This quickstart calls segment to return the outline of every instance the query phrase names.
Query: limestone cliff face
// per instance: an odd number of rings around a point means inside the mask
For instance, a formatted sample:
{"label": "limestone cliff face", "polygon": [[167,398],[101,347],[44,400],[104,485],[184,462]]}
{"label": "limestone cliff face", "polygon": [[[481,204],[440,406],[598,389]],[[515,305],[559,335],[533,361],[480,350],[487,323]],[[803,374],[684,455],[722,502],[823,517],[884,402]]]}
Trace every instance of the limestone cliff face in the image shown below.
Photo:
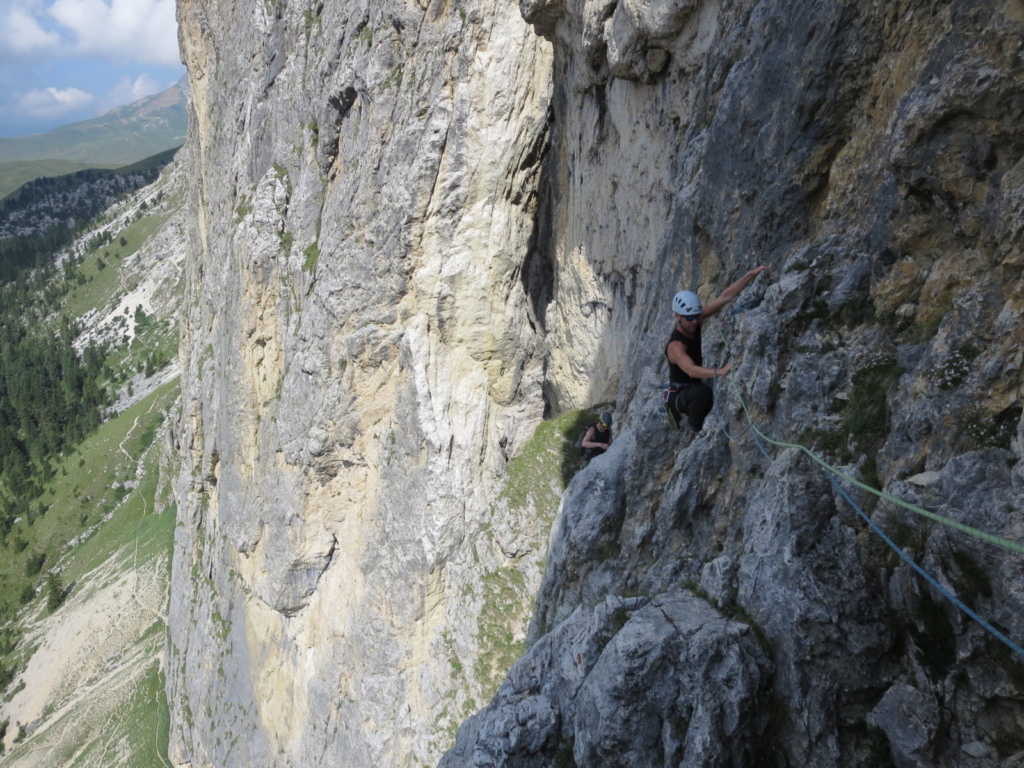
{"label": "limestone cliff face", "polygon": [[[184,455],[168,667],[176,728],[171,757],[195,765],[420,765],[437,759],[483,687],[475,674],[476,620],[483,603],[476,577],[507,559],[492,537],[470,549],[465,540],[482,528],[509,459],[543,416],[545,267],[538,243],[543,215],[537,190],[549,134],[550,49],[507,4],[327,3],[228,4],[185,0],[178,5],[182,47],[192,88],[193,228],[183,354],[185,415],[176,438]],[[531,587],[537,588],[541,552],[533,545]]]}
{"label": "limestone cliff face", "polygon": [[[454,725],[485,703],[497,659],[494,625],[522,639],[525,596],[540,590],[528,649],[490,705],[466,724],[443,765],[652,765],[929,763],[995,765],[1023,747],[1020,664],[926,587],[868,531],[815,466],[791,451],[769,465],[748,437],[731,443],[714,420],[700,439],[669,431],[657,409],[673,292],[693,286],[707,299],[758,262],[772,266],[744,295],[744,312],[723,315],[706,329],[706,360],[736,360],[732,375],[768,435],[816,444],[847,471],[900,496],[1006,538],[1021,535],[1021,353],[1024,180],[1024,5],[1008,2],[902,3],[522,0],[521,9],[494,2],[270,2],[250,7],[179,0],[179,27],[192,90],[193,227],[183,351],[184,416],[175,437],[183,455],[168,661],[175,762],[194,765],[401,766],[436,762],[451,744]],[[617,444],[572,481],[546,552],[543,518],[500,493],[508,467],[544,416],[615,398]],[[919,560],[1017,639],[1024,637],[1017,559],[881,503],[871,513]],[[720,392],[727,429],[743,429],[735,394]]]}

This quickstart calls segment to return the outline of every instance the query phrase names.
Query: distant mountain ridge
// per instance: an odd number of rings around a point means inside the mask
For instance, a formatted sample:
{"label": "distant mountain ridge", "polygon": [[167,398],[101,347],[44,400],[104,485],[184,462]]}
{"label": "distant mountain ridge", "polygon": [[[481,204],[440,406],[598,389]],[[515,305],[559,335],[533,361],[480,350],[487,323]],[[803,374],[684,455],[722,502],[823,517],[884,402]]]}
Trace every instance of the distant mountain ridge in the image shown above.
{"label": "distant mountain ridge", "polygon": [[174,148],[132,164],[116,169],[92,168],[58,176],[37,178],[26,183],[0,201],[0,284],[16,276],[20,270],[45,262],[56,252],[70,243],[86,224],[121,197],[153,182],[178,151]]}
{"label": "distant mountain ridge", "polygon": [[15,161],[0,161],[0,200],[26,183],[42,177],[52,177],[64,175],[88,169],[107,167],[107,164],[89,163],[57,159],[43,159],[39,160]]}
{"label": "distant mountain ridge", "polygon": [[177,83],[163,92],[111,110],[95,118],[62,126],[47,133],[14,138],[0,138],[0,165],[5,161],[50,160],[58,159],[88,164],[115,166],[131,163],[183,144],[187,133],[186,92],[184,83]]}

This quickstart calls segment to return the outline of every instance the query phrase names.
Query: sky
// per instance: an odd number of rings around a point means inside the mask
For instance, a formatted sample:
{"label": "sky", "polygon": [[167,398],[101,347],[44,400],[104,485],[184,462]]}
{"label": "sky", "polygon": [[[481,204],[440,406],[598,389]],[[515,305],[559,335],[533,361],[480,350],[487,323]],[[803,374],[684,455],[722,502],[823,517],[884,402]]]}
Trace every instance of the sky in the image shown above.
{"label": "sky", "polygon": [[13,137],[46,132],[60,125],[92,118],[110,109],[162,91],[182,78],[185,71],[178,54],[175,0],[0,0],[0,137]]}

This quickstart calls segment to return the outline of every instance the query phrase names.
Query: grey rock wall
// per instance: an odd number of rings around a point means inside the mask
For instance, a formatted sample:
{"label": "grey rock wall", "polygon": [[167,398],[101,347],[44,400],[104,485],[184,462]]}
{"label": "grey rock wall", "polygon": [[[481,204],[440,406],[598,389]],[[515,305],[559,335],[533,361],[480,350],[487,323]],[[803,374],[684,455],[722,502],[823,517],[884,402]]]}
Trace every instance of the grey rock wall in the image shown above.
{"label": "grey rock wall", "polygon": [[[180,37],[192,88],[193,227],[182,357],[184,406],[176,437],[183,453],[167,667],[173,719],[172,758],[180,765],[368,766],[729,765],[1012,765],[1024,748],[1021,663],[948,604],[881,543],[806,455],[772,446],[768,462],[747,431],[734,384],[765,434],[814,446],[847,474],[1001,537],[1021,537],[1021,289],[1024,182],[1024,9],[1017,0],[917,3],[523,0],[519,8],[489,2],[265,3],[250,7],[179,0]],[[722,409],[699,437],[669,431],[658,408],[672,293],[686,286],[708,299],[760,262],[772,268],[706,330],[705,360],[735,363],[717,395]],[[872,517],[934,575],[1015,638],[1024,637],[1018,557],[855,493]],[[570,483],[544,552],[544,516],[501,495],[508,468],[544,416],[614,399],[616,444]],[[530,646],[491,699],[496,625]],[[527,638],[525,596],[537,594]]]}
{"label": "grey rock wall", "polygon": [[517,663],[489,708],[460,730],[459,744],[442,759],[440,766],[544,766],[576,763],[584,765],[701,765],[753,760],[759,735],[764,730],[767,714],[759,709],[758,693],[772,668],[747,625],[725,619],[703,600],[680,592],[664,593],[653,600],[610,596],[592,608],[580,607]]}
{"label": "grey rock wall", "polygon": [[[184,409],[177,436],[183,455],[167,667],[174,722],[170,753],[177,764],[228,766],[419,765],[437,760],[458,723],[485,695],[491,639],[478,637],[477,618],[489,606],[480,573],[511,568],[524,595],[536,590],[540,552],[529,521],[508,528],[508,556],[484,528],[510,456],[518,452],[542,417],[545,356],[529,261],[537,246],[540,205],[536,191],[548,143],[550,49],[504,4],[328,3],[229,4],[182,1],[178,9],[182,49],[192,87],[193,225],[183,337]],[[525,634],[525,605],[518,610],[518,636]]]}
{"label": "grey rock wall", "polygon": [[[880,540],[809,458],[797,450],[766,445],[771,462],[758,450],[737,396],[740,391],[760,430],[778,440],[812,445],[842,471],[903,499],[988,532],[1019,542],[1022,516],[1020,328],[1022,260],[1019,199],[1024,137],[1017,125],[1023,102],[1021,7],[1007,4],[633,3],[522,2],[523,15],[554,44],[556,157],[563,168],[561,209],[577,212],[594,193],[591,173],[627,159],[630,151],[658,158],[669,199],[657,226],[635,216],[619,230],[646,232],[655,253],[622,255],[642,275],[633,290],[609,303],[609,333],[629,338],[617,392],[617,444],[576,477],[564,495],[531,628],[532,645],[489,706],[466,723],[442,765],[1017,765],[1024,753],[1021,660],[945,600]],[[544,691],[520,672],[573,655],[573,641],[564,634],[584,613],[624,598],[656,603],[682,590],[708,601],[688,616],[716,615],[749,628],[765,657],[757,675],[738,670],[722,673],[723,694],[686,677],[690,668],[639,668],[618,653],[614,627],[603,654],[569,683],[550,671]],[[874,520],[947,588],[1019,641],[1023,637],[1018,556],[872,498],[846,484]],[[699,437],[671,431],[657,407],[673,292],[693,287],[707,300],[759,262],[772,269],[705,329],[705,360],[735,366],[718,387],[720,409]],[[659,707],[666,683],[721,710],[710,718],[719,727],[735,722],[724,710],[747,712],[742,728],[711,733],[679,710]],[[568,242],[578,230],[597,239],[608,218],[597,214],[555,232]],[[619,169],[612,189],[644,190],[651,176]],[[647,119],[659,129],[632,147],[624,124]],[[645,631],[644,652],[661,659],[662,635]],[[616,727],[614,740],[587,719],[594,710]],[[607,236],[594,249],[596,266],[616,250]],[[590,119],[604,131],[588,135],[575,127]],[[624,693],[617,681],[632,675],[634,688]],[[630,267],[608,269],[609,285]]]}

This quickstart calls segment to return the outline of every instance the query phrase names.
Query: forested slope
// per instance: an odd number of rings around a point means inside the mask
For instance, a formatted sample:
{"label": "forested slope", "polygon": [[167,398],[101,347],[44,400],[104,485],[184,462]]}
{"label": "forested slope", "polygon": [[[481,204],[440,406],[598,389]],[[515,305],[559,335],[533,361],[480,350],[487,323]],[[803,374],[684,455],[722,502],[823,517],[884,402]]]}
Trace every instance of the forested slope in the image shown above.
{"label": "forested slope", "polygon": [[159,658],[163,648],[173,504],[170,498],[164,422],[177,401],[177,309],[180,299],[182,173],[176,165],[159,175],[169,156],[122,175],[90,172],[33,183],[3,203],[4,222],[21,221],[22,234],[0,240],[4,279],[0,280],[0,684],[4,690],[0,718],[5,764],[24,766],[165,765],[168,724]]}

